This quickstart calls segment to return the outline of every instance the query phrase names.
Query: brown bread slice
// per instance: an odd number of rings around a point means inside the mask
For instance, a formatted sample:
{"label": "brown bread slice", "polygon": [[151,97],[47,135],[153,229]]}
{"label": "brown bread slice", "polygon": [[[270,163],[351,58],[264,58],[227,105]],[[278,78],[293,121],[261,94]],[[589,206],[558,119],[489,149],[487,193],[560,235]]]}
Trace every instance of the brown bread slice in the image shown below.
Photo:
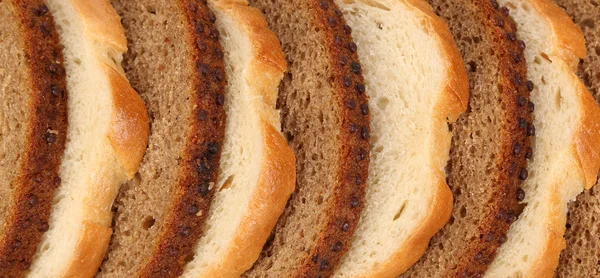
{"label": "brown bread slice", "polygon": [[524,198],[520,185],[527,178],[526,159],[532,156],[528,133],[532,136],[531,115],[534,105],[529,102],[529,93],[533,85],[526,78],[526,65],[523,56],[524,43],[516,39],[516,25],[508,16],[507,10],[493,0],[429,0],[437,14],[446,20],[462,54],[469,76],[470,96],[468,109],[451,128],[454,134],[448,170],[448,183],[454,195],[454,209],[451,219],[430,242],[429,249],[421,259],[401,277],[481,277],[494,257],[499,246],[506,241],[507,230],[519,213],[519,201]]}
{"label": "brown bread slice", "polygon": [[[566,247],[561,254],[558,267],[555,273],[555,277],[600,277],[600,187],[597,183],[594,187],[578,196],[574,202],[570,203],[565,233]],[[600,2],[593,0],[555,0],[566,12],[581,29],[585,38],[588,57],[580,61],[577,74],[584,82],[586,86],[597,102],[600,102]]]}
{"label": "brown bread slice", "polygon": [[[126,49],[125,38],[119,19],[107,0],[61,0],[27,1],[13,0],[0,3],[11,8],[24,28],[15,35],[24,34],[24,42],[15,46],[24,48],[23,63],[20,69],[32,78],[19,86],[34,90],[31,101],[23,107],[32,110],[26,123],[30,135],[24,136],[28,143],[20,166],[23,170],[14,182],[14,194],[4,223],[0,255],[0,277],[73,277],[92,277],[101,262],[110,239],[111,205],[121,183],[133,177],[141,160],[147,141],[148,130],[147,117],[142,101],[123,76],[120,64],[122,52]],[[39,106],[39,101],[46,102],[45,106]],[[59,147],[59,152],[49,150]]]}
{"label": "brown bread slice", "polygon": [[223,52],[219,40],[219,32],[214,26],[216,17],[209,9],[205,1],[192,0],[163,1],[159,0],[113,0],[112,3],[121,17],[128,39],[129,50],[124,57],[124,66],[126,74],[145,102],[151,119],[151,132],[148,146],[137,179],[124,185],[115,204],[116,216],[115,230],[106,259],[97,277],[175,277],[182,274],[184,265],[192,258],[194,246],[202,234],[202,228],[214,194],[225,128],[225,113],[224,109],[226,77]]}
{"label": "brown bread slice", "polygon": [[278,35],[288,62],[288,73],[281,84],[278,104],[282,111],[282,121],[283,129],[297,158],[297,178],[296,189],[274,231],[273,238],[266,245],[261,256],[252,269],[245,273],[244,277],[328,277],[347,250],[363,205],[369,158],[369,113],[360,64],[356,53],[357,47],[351,36],[351,30],[346,24],[341,12],[332,0],[292,0],[288,1],[256,0],[249,3],[263,12],[271,29]]}
{"label": "brown bread slice", "polygon": [[0,41],[2,65],[0,69],[0,195],[0,277],[22,277],[30,267],[34,255],[42,238],[43,233],[47,231],[54,191],[60,186],[59,168],[64,151],[67,132],[67,103],[66,78],[59,36],[55,28],[53,18],[42,0],[34,1],[6,1],[0,1],[0,33],[2,37]]}

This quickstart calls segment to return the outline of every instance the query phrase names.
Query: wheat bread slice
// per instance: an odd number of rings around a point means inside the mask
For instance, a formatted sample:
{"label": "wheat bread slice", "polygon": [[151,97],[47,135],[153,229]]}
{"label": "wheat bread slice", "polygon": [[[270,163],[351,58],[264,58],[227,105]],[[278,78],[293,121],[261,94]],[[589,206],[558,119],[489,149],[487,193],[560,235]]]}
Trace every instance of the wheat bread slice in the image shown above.
{"label": "wheat bread slice", "polygon": [[215,190],[225,130],[225,89],[227,76],[224,67],[223,51],[219,41],[219,31],[214,27],[215,16],[209,9],[205,1],[114,0],[112,3],[120,16],[127,34],[129,50],[124,57],[124,66],[126,74],[145,102],[151,119],[151,130],[149,144],[136,179],[124,185],[115,204],[115,229],[106,258],[97,277],[175,277],[181,275],[186,262],[190,260],[196,243],[201,236]]}
{"label": "wheat bread slice", "polygon": [[[25,35],[22,46],[25,51],[23,67],[29,66],[30,81],[23,85],[35,91],[29,105],[30,111],[28,149],[23,159],[9,210],[4,222],[0,256],[0,277],[69,277],[73,276],[92,277],[101,261],[110,239],[111,205],[121,183],[132,177],[136,171],[146,145],[148,132],[147,117],[142,101],[126,80],[119,65],[122,53],[126,48],[124,35],[118,17],[107,1],[65,0],[48,0],[44,1],[4,1],[2,5],[12,6],[23,27],[20,32]],[[39,101],[48,102],[45,106],[39,106]],[[34,143],[43,138],[43,144]]]}
{"label": "wheat bread slice", "polygon": [[369,110],[360,63],[356,52],[358,47],[352,40],[350,27],[346,25],[342,13],[333,1],[298,0],[286,1],[258,0],[249,3],[264,13],[269,26],[279,38],[288,63],[288,72],[284,77],[279,92],[278,106],[282,109],[282,128],[297,158],[296,175],[296,189],[256,264],[243,277],[328,277],[347,250],[362,208],[369,161]]}
{"label": "wheat bread slice", "polygon": [[[1,1],[0,6],[0,15],[3,20],[0,26],[1,41],[0,39],[2,65],[0,71],[0,151],[0,188],[1,192],[0,205],[0,277],[23,277],[31,265],[32,259],[42,238],[48,227],[54,191],[60,186],[59,169],[63,155],[67,133],[67,85],[59,36],[54,26],[54,20],[42,1]],[[47,71],[51,66],[54,73]]]}
{"label": "wheat bread slice", "polygon": [[531,95],[536,105],[536,110],[533,115],[537,136],[533,146],[534,152],[533,160],[529,165],[530,178],[523,186],[527,196],[522,202],[526,205],[521,215],[509,231],[507,243],[502,246],[497,257],[486,274],[487,277],[551,277],[558,264],[560,252],[566,247],[564,237],[568,202],[572,201],[584,190],[595,184],[600,166],[600,108],[575,73],[579,60],[585,57],[586,52],[583,34],[563,10],[550,0],[501,0],[509,9],[519,28],[518,35],[529,45],[525,52],[525,57],[528,61],[528,76],[537,84]]}
{"label": "wheat bread slice", "polygon": [[483,0],[470,1],[454,0],[449,1],[432,0],[428,1],[439,16],[446,20],[460,50],[468,72],[470,93],[468,110],[451,127],[453,134],[448,172],[448,183],[454,195],[454,209],[448,223],[431,240],[427,251],[421,259],[401,277],[481,277],[494,257],[497,249],[506,239],[506,231],[519,213],[519,200],[523,198],[521,184],[527,178],[526,159],[531,156],[529,139],[532,132],[530,113],[534,106],[529,100],[529,91],[532,85],[526,78],[526,65],[522,55],[525,44],[516,38],[516,26],[508,16],[506,10],[495,1]]}
{"label": "wheat bread slice", "polygon": [[366,84],[371,116],[371,155],[364,208],[348,252],[332,277],[396,277],[408,269],[426,250],[429,240],[449,219],[452,209],[452,195],[446,183],[445,167],[448,160],[452,134],[448,126],[465,110],[468,103],[468,80],[463,61],[445,22],[434,14],[427,2],[419,0],[404,1],[388,0],[366,1],[341,0],[336,2],[342,11],[356,41]]}
{"label": "wheat bread slice", "polygon": [[[600,188],[597,184],[595,186],[579,195],[575,201],[569,204],[565,235],[566,247],[561,253],[558,267],[555,273],[555,277],[573,277],[577,276],[590,277],[600,277]],[[555,2],[565,10],[582,31],[586,41],[587,57],[580,62],[577,73],[597,102],[600,101],[600,47],[599,32],[600,2],[591,0],[572,1],[566,0],[556,0]]]}
{"label": "wheat bread slice", "polygon": [[281,125],[278,111],[275,107],[278,93],[278,87],[286,67],[285,59],[276,36],[269,29],[260,11],[251,7],[244,0],[209,0],[209,6],[215,13],[216,19],[215,26],[219,31],[225,59],[225,68],[228,84],[224,106],[227,114],[227,123],[218,180],[215,186],[216,193],[205,224],[204,233],[194,248],[194,258],[186,264],[182,277],[238,277],[252,266],[281,214],[295,186],[295,157],[280,131]]}

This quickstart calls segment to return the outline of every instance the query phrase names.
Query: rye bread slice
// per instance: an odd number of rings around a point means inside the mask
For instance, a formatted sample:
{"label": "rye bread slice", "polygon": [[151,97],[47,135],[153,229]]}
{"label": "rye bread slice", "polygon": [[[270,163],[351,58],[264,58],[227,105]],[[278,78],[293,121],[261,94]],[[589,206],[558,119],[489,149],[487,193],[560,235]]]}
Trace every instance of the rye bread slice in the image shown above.
{"label": "rye bread slice", "polygon": [[49,220],[54,192],[60,186],[59,169],[64,151],[67,132],[67,85],[59,36],[55,28],[53,18],[42,0],[0,1],[0,33],[2,37],[0,41],[2,65],[0,69],[0,185],[1,190],[0,207],[0,277],[21,277],[28,271],[43,235],[49,228]]}
{"label": "rye bread slice", "polygon": [[526,168],[528,159],[532,155],[529,139],[533,132],[531,116],[534,106],[529,100],[529,92],[534,85],[525,79],[527,75],[523,51],[525,44],[517,39],[515,23],[508,17],[508,10],[493,0],[429,0],[437,14],[446,20],[462,54],[469,77],[470,96],[468,109],[451,128],[454,134],[448,169],[448,183],[454,195],[454,209],[450,220],[430,242],[429,249],[421,259],[401,277],[481,277],[495,256],[499,246],[506,241],[506,232],[519,213],[519,201],[524,198],[521,185],[528,175]]}
{"label": "rye bread slice", "polygon": [[182,274],[184,265],[192,259],[194,246],[203,233],[203,224],[206,219],[215,190],[225,127],[225,113],[224,109],[226,80],[223,51],[219,42],[219,32],[214,25],[216,18],[207,5],[206,1],[194,0],[161,1],[157,0],[113,0],[112,3],[120,16],[128,38],[129,51],[124,56],[125,73],[145,101],[151,120],[151,132],[148,147],[136,179],[124,185],[114,206],[116,224],[109,250],[98,277],[175,277]]}
{"label": "rye bread slice", "polygon": [[[561,254],[559,264],[554,277],[600,277],[600,186],[596,185],[589,190],[579,195],[575,201],[569,204],[565,236],[566,247]],[[558,5],[562,7],[582,31],[586,41],[587,57],[580,61],[577,73],[598,103],[600,100],[600,2],[593,0],[554,0]]]}
{"label": "rye bread slice", "polygon": [[[29,106],[36,110],[30,112],[27,127],[32,134],[24,138],[43,138],[43,143],[28,151],[36,155],[25,154],[22,163],[27,170],[16,188],[11,201],[13,208],[6,218],[2,244],[10,243],[6,239],[13,240],[10,250],[2,252],[0,273],[1,277],[20,277],[25,274],[30,277],[92,277],[102,260],[110,239],[111,205],[121,183],[133,177],[141,160],[147,141],[148,130],[147,117],[142,101],[124,77],[120,63],[122,53],[126,49],[125,38],[119,19],[107,0],[69,0],[15,1],[1,2],[12,6],[24,29],[15,34],[25,34],[23,43],[16,46],[24,49],[22,67],[32,78],[19,86],[34,90]],[[50,153],[52,147],[60,147],[60,153]],[[37,106],[39,101],[47,102],[46,106]]]}
{"label": "rye bread slice", "polygon": [[397,277],[417,261],[427,248],[430,238],[445,225],[452,212],[452,194],[446,183],[445,167],[448,161],[452,134],[447,125],[455,121],[468,105],[468,78],[461,55],[445,22],[433,13],[432,7],[422,0],[399,1],[395,0],[347,1],[340,0],[336,2],[342,11],[348,25],[352,27],[365,79],[371,115],[371,156],[364,208],[349,251],[335,272],[333,277]]}
{"label": "rye bread slice", "polygon": [[282,127],[297,158],[296,174],[297,178],[296,189],[276,227],[271,240],[265,245],[262,255],[252,269],[245,273],[244,277],[328,277],[347,251],[362,209],[369,158],[369,112],[360,63],[356,52],[358,47],[352,40],[350,27],[346,25],[342,13],[332,0],[296,0],[286,1],[256,0],[249,3],[262,11],[270,27],[279,38],[288,62],[288,72],[284,77],[280,88],[278,104],[282,112]]}
{"label": "rye bread slice", "polygon": [[224,107],[227,115],[227,122],[218,179],[215,185],[216,193],[205,223],[204,233],[195,246],[193,259],[186,264],[182,277],[227,278],[236,278],[251,267],[256,260],[283,210],[295,186],[295,161],[294,154],[280,131],[281,123],[276,104],[279,84],[286,68],[285,59],[277,38],[269,29],[263,15],[244,0],[208,0],[209,6],[216,16],[215,26],[219,32],[224,54],[226,76],[228,82]]}
{"label": "rye bread slice", "polygon": [[579,60],[586,56],[585,46],[583,34],[563,10],[550,0],[498,0],[508,7],[519,28],[517,35],[525,41],[527,45],[524,58],[528,61],[528,76],[536,85],[530,96],[537,105],[533,117],[537,136],[533,145],[534,155],[528,166],[530,176],[523,186],[527,197],[522,201],[526,205],[518,220],[511,226],[508,236],[508,241],[499,249],[497,257],[488,270],[487,277],[551,277],[558,264],[560,251],[565,247],[564,235],[568,202],[573,200],[585,189],[595,185],[600,167],[600,108],[575,73]]}

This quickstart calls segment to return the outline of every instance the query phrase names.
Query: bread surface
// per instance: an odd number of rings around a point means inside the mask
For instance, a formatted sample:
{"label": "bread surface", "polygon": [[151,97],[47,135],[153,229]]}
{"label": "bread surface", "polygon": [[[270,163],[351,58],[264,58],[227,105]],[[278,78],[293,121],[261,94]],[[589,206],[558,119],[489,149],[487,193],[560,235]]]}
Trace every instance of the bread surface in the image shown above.
{"label": "bread surface", "polygon": [[[576,200],[570,203],[568,207],[568,213],[565,236],[566,247],[561,254],[558,267],[555,273],[555,277],[573,277],[578,275],[588,277],[600,276],[600,232],[600,226],[597,219],[600,212],[600,188],[597,184],[592,188],[579,195]],[[565,10],[582,31],[586,41],[587,57],[580,62],[577,73],[597,102],[600,100],[600,47],[598,17],[600,13],[600,6],[596,1],[588,0],[577,1],[569,0],[555,0],[557,4]]]}
{"label": "bread surface", "polygon": [[336,1],[352,29],[365,77],[371,117],[371,156],[364,209],[349,250],[333,277],[397,277],[419,259],[427,247],[429,240],[449,219],[452,208],[452,195],[446,183],[445,168],[448,160],[452,133],[448,130],[448,124],[455,121],[468,104],[468,83],[466,71],[459,52],[444,21],[435,15],[426,1],[397,1],[380,0],[376,1]]}
{"label": "bread surface", "polygon": [[500,250],[498,256],[491,266],[486,276],[491,277],[551,277],[558,264],[559,254],[566,247],[563,235],[565,231],[567,204],[576,198],[579,193],[595,184],[600,162],[600,109],[575,72],[579,60],[586,56],[584,37],[581,32],[564,11],[550,0],[503,0],[499,2],[507,6],[519,26],[518,35],[529,45],[524,54],[528,62],[529,77],[535,82],[536,86],[532,93],[532,98],[536,105],[536,110],[533,115],[537,136],[533,147],[534,153],[533,160],[529,167],[530,177],[523,187],[527,196],[523,201],[525,208],[516,223],[510,229],[507,242]]}
{"label": "bread surface", "polygon": [[469,78],[470,97],[468,110],[451,127],[453,134],[448,172],[448,182],[454,197],[454,208],[449,222],[432,239],[424,256],[401,277],[476,277],[482,275],[495,256],[497,248],[506,241],[506,231],[519,213],[519,200],[522,196],[521,184],[528,174],[526,169],[527,159],[531,154],[528,131],[531,126],[530,112],[535,107],[529,100],[529,88],[532,84],[526,80],[526,66],[522,53],[524,45],[516,36],[516,26],[507,15],[506,10],[495,1],[482,0],[472,1],[453,0],[449,1],[429,0],[435,12],[446,20],[461,52]]}
{"label": "bread surface", "polygon": [[356,53],[357,47],[352,40],[350,27],[346,25],[342,14],[333,1],[302,0],[282,1],[258,0],[249,3],[262,11],[269,26],[279,38],[288,63],[288,73],[284,76],[279,93],[278,106],[281,110],[283,131],[296,156],[296,189],[277,224],[272,237],[267,243],[259,259],[252,269],[245,273],[243,277],[270,277],[295,276],[306,277],[329,276],[345,252],[355,229],[362,207],[369,160],[369,112],[360,62]]}
{"label": "bread surface", "polygon": [[209,2],[209,6],[215,13],[216,19],[215,26],[219,31],[224,53],[226,75],[229,79],[224,106],[227,114],[227,123],[218,180],[215,185],[217,193],[209,211],[204,234],[195,246],[193,260],[186,264],[182,277],[238,277],[245,271],[249,269],[257,258],[284,208],[295,185],[295,158],[280,131],[280,123],[279,114],[275,107],[279,84],[286,67],[285,60],[277,39],[269,29],[262,15],[257,9],[248,7],[245,1],[219,0]]}
{"label": "bread surface", "polygon": [[192,0],[169,1],[145,0],[141,1],[115,0],[111,1],[120,16],[127,34],[129,50],[124,57],[125,73],[144,100],[151,119],[151,132],[148,147],[136,179],[124,185],[115,204],[115,230],[106,259],[102,265],[98,277],[175,277],[182,274],[184,266],[191,258],[195,244],[203,233],[203,228],[215,189],[225,127],[225,87],[227,78],[223,62],[223,51],[219,42],[219,31],[214,27],[215,17],[204,2]]}
{"label": "bread surface", "polygon": [[67,132],[67,85],[59,36],[54,25],[54,20],[43,1],[0,1],[0,11],[3,21],[0,25],[2,55],[0,98],[0,162],[2,166],[0,172],[0,185],[2,197],[0,201],[0,277],[23,277],[31,267],[32,261],[44,234],[49,228],[53,194],[60,185],[59,168],[64,151]]}

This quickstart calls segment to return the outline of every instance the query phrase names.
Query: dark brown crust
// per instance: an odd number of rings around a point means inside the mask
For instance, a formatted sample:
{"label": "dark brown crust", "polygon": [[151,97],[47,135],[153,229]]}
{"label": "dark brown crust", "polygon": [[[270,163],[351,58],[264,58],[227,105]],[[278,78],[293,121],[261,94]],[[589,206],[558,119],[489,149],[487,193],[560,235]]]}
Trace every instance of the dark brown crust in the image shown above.
{"label": "dark brown crust", "polygon": [[[341,118],[344,120],[340,134],[343,145],[340,151],[338,175],[338,182],[332,193],[333,200],[327,209],[325,222],[309,255],[298,269],[293,277],[329,277],[343,256],[349,250],[349,244],[358,222],[362,210],[369,164],[369,131],[370,117],[368,111],[368,99],[364,90],[364,81],[358,55],[351,34],[351,29],[345,22],[342,13],[333,0],[310,0],[315,12],[315,20],[324,34],[324,44],[328,50],[332,72],[329,80],[334,90],[337,106],[343,107]],[[349,102],[356,103],[355,108],[351,109],[345,104]],[[352,81],[350,85],[344,84],[348,79]]]}
{"label": "dark brown crust", "polygon": [[203,227],[214,193],[213,186],[217,178],[225,127],[224,95],[226,84],[223,53],[219,40],[219,33],[213,25],[216,19],[204,0],[179,0],[177,2],[185,16],[187,23],[188,43],[192,48],[192,55],[196,69],[193,86],[196,98],[191,100],[193,109],[188,139],[182,160],[178,183],[171,201],[170,212],[166,219],[163,231],[150,259],[139,272],[139,277],[176,277],[181,275],[187,259],[193,255],[193,248],[203,232]]}
{"label": "dark brown crust", "polygon": [[[522,48],[525,43],[516,39],[517,29],[516,24],[508,14],[508,9],[499,6],[495,0],[476,0],[476,4],[485,20],[486,29],[490,38],[494,38],[495,54],[499,62],[499,85],[501,86],[502,100],[506,107],[505,123],[499,133],[502,144],[497,163],[498,169],[491,199],[488,205],[491,209],[489,215],[482,216],[478,228],[480,236],[478,241],[470,243],[465,250],[458,253],[459,263],[455,269],[450,269],[446,277],[482,277],[495,256],[500,245],[505,242],[508,230],[519,214],[519,200],[524,196],[519,187],[527,177],[527,161],[526,157],[530,157],[531,143],[528,134],[528,129],[533,130],[531,117],[532,107],[529,101],[529,94],[532,84],[526,81],[527,73],[527,67]],[[525,123],[523,127],[521,120]]]}
{"label": "dark brown crust", "polygon": [[27,62],[29,67],[31,84],[22,84],[30,88],[30,119],[24,154],[23,162],[13,183],[15,190],[14,201],[9,209],[5,224],[6,232],[0,239],[0,277],[22,277],[30,267],[43,233],[49,229],[48,224],[54,192],[60,186],[59,169],[65,145],[67,128],[67,101],[66,78],[59,36],[55,29],[53,18],[42,0],[13,0],[12,4],[20,22]]}

